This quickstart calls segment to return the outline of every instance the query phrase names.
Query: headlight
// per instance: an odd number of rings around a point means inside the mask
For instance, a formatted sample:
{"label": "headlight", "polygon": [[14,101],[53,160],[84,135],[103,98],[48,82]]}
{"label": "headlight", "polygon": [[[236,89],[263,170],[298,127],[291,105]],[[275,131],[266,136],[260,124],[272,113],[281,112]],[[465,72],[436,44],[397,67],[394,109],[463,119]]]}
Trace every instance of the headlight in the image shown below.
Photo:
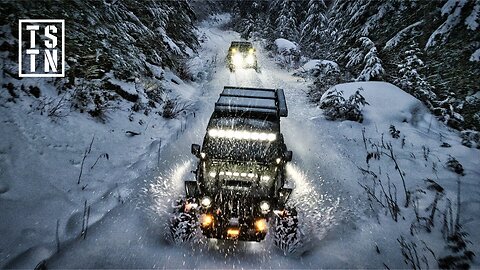
{"label": "headlight", "polygon": [[213,222],[213,220],[214,220],[212,215],[208,214],[203,214],[203,216],[202,214],[200,218],[200,222],[202,226],[202,227],[206,227],[210,226]]}
{"label": "headlight", "polygon": [[281,158],[276,158],[276,163],[279,164],[280,164],[281,160]]}
{"label": "headlight", "polygon": [[270,208],[270,204],[266,201],[262,201],[260,204],[260,209],[263,214],[265,214],[269,212]]}
{"label": "headlight", "polygon": [[249,54],[253,54],[254,53],[254,49],[252,48],[249,49]]}
{"label": "headlight", "polygon": [[255,61],[255,59],[253,55],[249,54],[246,58],[246,61],[247,65],[254,65]]}
{"label": "headlight", "polygon": [[257,231],[264,232],[267,230],[267,223],[265,219],[260,219],[255,222],[255,227]]}
{"label": "headlight", "polygon": [[210,198],[206,196],[204,197],[203,197],[201,201],[201,205],[206,208],[210,207],[212,202]]}
{"label": "headlight", "polygon": [[270,176],[264,175],[265,176],[261,176],[261,180],[265,181],[269,181],[271,179]]}
{"label": "headlight", "polygon": [[235,66],[242,66],[243,64],[243,58],[241,54],[239,53],[237,53],[232,56],[232,61]]}

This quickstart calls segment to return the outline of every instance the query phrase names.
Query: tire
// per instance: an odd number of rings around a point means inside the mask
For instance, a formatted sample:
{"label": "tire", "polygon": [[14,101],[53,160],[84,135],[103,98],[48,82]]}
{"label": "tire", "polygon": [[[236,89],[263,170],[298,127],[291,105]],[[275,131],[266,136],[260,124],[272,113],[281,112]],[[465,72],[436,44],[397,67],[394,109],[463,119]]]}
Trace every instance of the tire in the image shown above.
{"label": "tire", "polygon": [[178,200],[174,206],[174,210],[172,216],[170,220],[170,235],[174,243],[180,244],[183,243],[188,242],[193,239],[196,234],[198,226],[198,220],[194,211],[185,211],[185,200]]}
{"label": "tire", "polygon": [[278,248],[286,255],[294,253],[301,245],[299,234],[298,225],[298,218],[296,210],[293,208],[287,208],[282,215],[276,217],[274,225],[274,245]]}

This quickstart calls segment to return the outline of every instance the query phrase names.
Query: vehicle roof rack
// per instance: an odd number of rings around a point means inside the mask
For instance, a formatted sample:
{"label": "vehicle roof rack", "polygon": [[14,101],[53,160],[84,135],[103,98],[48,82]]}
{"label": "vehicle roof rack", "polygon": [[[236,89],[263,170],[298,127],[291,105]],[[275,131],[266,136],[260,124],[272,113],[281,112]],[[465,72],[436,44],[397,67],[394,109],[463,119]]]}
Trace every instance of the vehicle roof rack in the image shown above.
{"label": "vehicle roof rack", "polygon": [[248,87],[241,87],[225,86],[218,100],[215,104],[215,111],[220,112],[248,113],[249,112],[261,114],[275,115],[279,118],[288,116],[288,111],[284,94],[283,89],[252,88]]}

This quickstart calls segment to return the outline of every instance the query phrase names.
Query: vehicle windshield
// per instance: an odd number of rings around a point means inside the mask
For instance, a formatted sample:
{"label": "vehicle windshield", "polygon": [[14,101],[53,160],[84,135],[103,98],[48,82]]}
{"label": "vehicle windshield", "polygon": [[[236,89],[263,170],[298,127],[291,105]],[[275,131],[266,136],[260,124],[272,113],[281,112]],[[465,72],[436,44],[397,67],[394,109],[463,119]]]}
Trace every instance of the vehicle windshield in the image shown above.
{"label": "vehicle windshield", "polygon": [[272,142],[258,141],[251,141],[234,139],[220,138],[211,138],[207,136],[203,148],[208,158],[216,160],[235,161],[253,161],[263,163],[268,163],[280,156],[279,145],[277,141]]}
{"label": "vehicle windshield", "polygon": [[280,149],[281,145],[279,141],[279,124],[276,122],[260,118],[213,117],[210,121],[203,147],[203,150],[209,158],[217,160],[246,161],[252,161],[264,163],[270,162],[281,155]]}
{"label": "vehicle windshield", "polygon": [[279,130],[279,125],[276,121],[272,121],[271,117],[267,115],[263,116],[253,117],[240,117],[236,116],[221,116],[217,117],[213,116],[208,125],[208,129],[214,129],[212,128],[221,129],[246,130],[249,131],[270,132],[277,133]]}
{"label": "vehicle windshield", "polygon": [[234,48],[242,52],[246,52],[253,48],[253,46],[251,44],[247,43],[242,43],[238,44],[239,43],[235,44],[232,44],[231,49]]}

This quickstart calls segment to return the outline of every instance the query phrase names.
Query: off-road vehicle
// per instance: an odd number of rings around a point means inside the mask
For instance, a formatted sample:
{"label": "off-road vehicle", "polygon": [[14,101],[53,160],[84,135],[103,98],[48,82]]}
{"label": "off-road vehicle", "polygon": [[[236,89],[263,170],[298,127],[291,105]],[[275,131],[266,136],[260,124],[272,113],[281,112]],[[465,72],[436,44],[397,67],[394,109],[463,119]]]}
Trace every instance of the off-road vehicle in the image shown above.
{"label": "off-road vehicle", "polygon": [[254,68],[258,72],[259,70],[257,62],[256,51],[251,42],[243,41],[233,41],[230,46],[228,52],[226,61],[229,69],[232,73],[235,69],[240,68]]}
{"label": "off-road vehicle", "polygon": [[288,115],[283,89],[240,88],[226,86],[220,95],[208,124],[202,147],[194,143],[191,147],[191,152],[199,161],[194,171],[195,179],[185,181],[185,199],[179,200],[175,208],[175,214],[170,225],[172,234],[176,241],[184,241],[190,239],[198,226],[206,237],[211,238],[247,241],[262,241],[272,225],[276,244],[280,246],[295,242],[297,219],[296,210],[285,205],[293,189],[286,180],[286,163],[292,160],[292,152],[287,150],[281,130],[280,118]]}

